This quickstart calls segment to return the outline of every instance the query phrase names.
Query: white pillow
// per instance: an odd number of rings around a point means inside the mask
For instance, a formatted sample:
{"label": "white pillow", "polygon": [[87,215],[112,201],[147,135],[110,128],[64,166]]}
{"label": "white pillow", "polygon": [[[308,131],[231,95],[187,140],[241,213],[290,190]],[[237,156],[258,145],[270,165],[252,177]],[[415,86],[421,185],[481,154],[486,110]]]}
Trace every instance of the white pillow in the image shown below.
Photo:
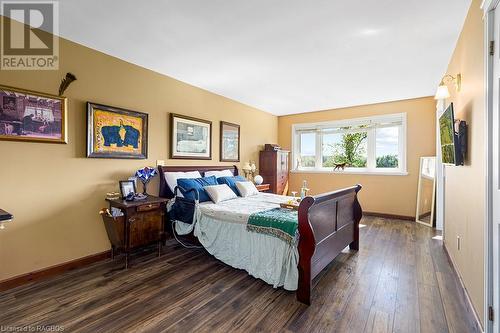
{"label": "white pillow", "polygon": [[237,198],[237,196],[231,188],[226,184],[221,184],[223,185],[216,185],[204,186],[204,188],[208,195],[211,199],[216,204],[220,202]]}
{"label": "white pillow", "polygon": [[[177,180],[182,178],[186,178],[190,179],[195,178],[201,178],[201,175],[199,171],[192,171],[188,172],[164,172],[165,180],[168,186],[172,192],[173,193],[175,188],[177,185]],[[178,196],[183,197],[182,192],[181,194],[180,191],[177,194]]]}
{"label": "white pillow", "polygon": [[229,177],[234,176],[230,169],[226,170],[218,171],[206,171],[205,173],[205,177],[215,176],[216,178],[223,177]]}
{"label": "white pillow", "polygon": [[248,181],[244,181],[242,182],[236,182],[236,186],[239,192],[242,197],[246,197],[258,194],[259,192],[258,190],[252,182]]}

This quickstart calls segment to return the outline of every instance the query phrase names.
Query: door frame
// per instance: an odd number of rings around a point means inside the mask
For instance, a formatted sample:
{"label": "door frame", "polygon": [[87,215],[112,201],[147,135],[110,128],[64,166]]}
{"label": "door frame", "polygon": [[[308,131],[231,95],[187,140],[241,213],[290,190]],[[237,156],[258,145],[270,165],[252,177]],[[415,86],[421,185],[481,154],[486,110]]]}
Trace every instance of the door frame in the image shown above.
{"label": "door frame", "polygon": [[[485,207],[486,215],[485,213],[486,223],[484,249],[486,255],[485,268],[484,310],[484,328],[486,333],[489,333],[499,329],[498,319],[493,322],[489,320],[489,307],[494,305],[494,291],[493,286],[494,282],[493,269],[493,227],[492,204],[492,194],[493,188],[492,184],[493,176],[492,172],[493,152],[493,129],[492,125],[493,105],[493,58],[490,54],[489,46],[491,41],[494,40],[494,11],[499,4],[500,0],[483,0],[481,7],[484,13],[484,43],[485,102],[485,143],[486,149],[485,178],[486,184],[485,188],[486,194]],[[495,309],[495,317],[499,317],[500,309]],[[495,51],[499,50],[499,45],[495,45]]]}

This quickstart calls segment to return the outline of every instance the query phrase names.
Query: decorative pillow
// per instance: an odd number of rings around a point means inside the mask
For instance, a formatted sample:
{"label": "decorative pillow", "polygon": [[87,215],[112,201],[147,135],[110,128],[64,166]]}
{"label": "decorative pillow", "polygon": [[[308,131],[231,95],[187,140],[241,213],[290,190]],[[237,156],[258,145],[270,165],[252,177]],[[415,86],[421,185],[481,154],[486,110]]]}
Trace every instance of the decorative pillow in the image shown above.
{"label": "decorative pillow", "polygon": [[221,185],[205,186],[204,188],[206,192],[211,199],[216,204],[220,202],[237,198],[237,196],[226,183]]}
{"label": "decorative pillow", "polygon": [[242,197],[246,197],[258,194],[259,192],[255,185],[251,182],[249,181],[245,181],[243,182],[236,182],[236,186],[239,192]]}
{"label": "decorative pillow", "polygon": [[217,180],[215,176],[210,177],[196,178],[182,178],[177,180],[177,184],[182,188],[181,192],[184,191],[183,194],[185,198],[192,200],[196,200],[196,193],[188,191],[195,188],[198,192],[199,196],[199,202],[210,201],[210,198],[204,189],[204,186],[217,185]]}
{"label": "decorative pillow", "polygon": [[234,176],[230,169],[226,170],[218,171],[208,171],[204,173],[205,177],[214,176],[218,178],[221,177],[232,177]]}
{"label": "decorative pillow", "polygon": [[239,193],[236,186],[236,182],[246,181],[246,179],[244,177],[240,176],[233,176],[231,177],[221,177],[217,178],[217,182],[220,184],[225,184],[229,186],[237,196]]}
{"label": "decorative pillow", "polygon": [[[201,178],[201,174],[197,171],[192,171],[188,172],[164,172],[165,180],[172,193],[177,185],[177,180],[181,178],[187,179],[196,178]],[[180,197],[184,196],[181,194],[179,194]]]}

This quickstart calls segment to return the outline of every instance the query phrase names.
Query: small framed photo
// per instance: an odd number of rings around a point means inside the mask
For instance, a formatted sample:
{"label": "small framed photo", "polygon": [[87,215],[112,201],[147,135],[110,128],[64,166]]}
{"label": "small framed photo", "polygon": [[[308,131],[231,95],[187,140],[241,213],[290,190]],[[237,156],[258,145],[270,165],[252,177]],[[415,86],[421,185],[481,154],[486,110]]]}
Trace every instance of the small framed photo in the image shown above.
{"label": "small framed photo", "polygon": [[131,193],[136,193],[136,189],[135,182],[132,180],[127,180],[125,181],[121,181],[119,182],[120,186],[120,191],[123,199],[124,198]]}
{"label": "small framed photo", "polygon": [[240,125],[229,123],[230,122],[220,121],[220,162],[240,162]]}
{"label": "small framed photo", "polygon": [[173,159],[188,159],[211,160],[211,136],[212,122],[206,120],[175,114],[171,114],[170,121],[171,142],[170,143],[170,157]]}

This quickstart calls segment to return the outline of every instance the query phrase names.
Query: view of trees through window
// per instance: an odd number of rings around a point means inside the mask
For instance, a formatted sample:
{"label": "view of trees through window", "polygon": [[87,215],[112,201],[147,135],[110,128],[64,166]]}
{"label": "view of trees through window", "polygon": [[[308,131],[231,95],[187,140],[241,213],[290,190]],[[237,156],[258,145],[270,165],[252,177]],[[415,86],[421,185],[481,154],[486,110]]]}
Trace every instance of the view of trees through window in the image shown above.
{"label": "view of trees through window", "polygon": [[315,167],[316,155],[315,151],[316,139],[316,132],[306,132],[300,134],[300,158],[302,167]]}
{"label": "view of trees through window", "polygon": [[378,126],[359,125],[355,126],[347,126],[323,130],[309,130],[299,133],[300,147],[297,162],[298,167],[313,168],[333,168],[337,164],[341,164],[345,163],[347,168],[391,168],[396,169],[399,167],[400,141],[400,125]]}
{"label": "view of trees through window", "polygon": [[323,167],[333,167],[337,164],[342,163],[346,163],[346,167],[367,167],[367,132],[357,132],[355,133],[331,134],[325,134],[323,137]]}
{"label": "view of trees through window", "polygon": [[382,128],[377,128],[375,132],[376,134],[376,168],[398,168],[399,142],[399,127],[384,127]]}

